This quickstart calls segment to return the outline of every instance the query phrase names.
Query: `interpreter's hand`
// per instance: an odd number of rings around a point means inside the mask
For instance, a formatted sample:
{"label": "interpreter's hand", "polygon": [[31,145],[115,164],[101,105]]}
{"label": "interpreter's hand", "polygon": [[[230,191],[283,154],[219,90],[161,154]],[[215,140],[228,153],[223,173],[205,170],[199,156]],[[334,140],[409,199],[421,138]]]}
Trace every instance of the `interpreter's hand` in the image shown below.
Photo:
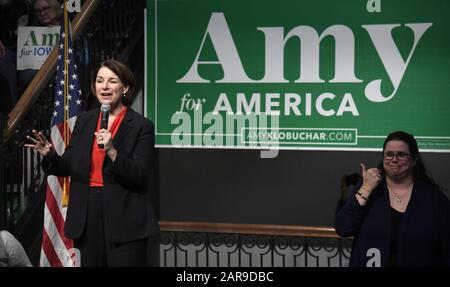
{"label": "interpreter's hand", "polygon": [[2,55],[6,54],[7,49],[4,45],[2,41],[0,39],[0,56],[4,56]]}
{"label": "interpreter's hand", "polygon": [[362,172],[361,172],[363,179],[363,187],[368,191],[370,192],[378,186],[382,179],[382,175],[380,170],[377,168],[371,168],[367,169],[365,165],[361,162],[361,166]]}
{"label": "interpreter's hand", "polygon": [[43,134],[42,132],[37,132],[36,130],[32,130],[33,136],[34,137],[28,136],[26,138],[32,142],[32,144],[25,144],[24,146],[27,148],[33,149],[39,153],[41,155],[45,157],[45,156],[52,155],[55,151],[54,147],[53,146],[47,139]]}
{"label": "interpreter's hand", "polygon": [[110,132],[105,129],[102,129],[97,132],[95,132],[95,133],[97,144],[103,144],[105,152],[107,152],[111,149],[113,148],[112,141],[112,136]]}

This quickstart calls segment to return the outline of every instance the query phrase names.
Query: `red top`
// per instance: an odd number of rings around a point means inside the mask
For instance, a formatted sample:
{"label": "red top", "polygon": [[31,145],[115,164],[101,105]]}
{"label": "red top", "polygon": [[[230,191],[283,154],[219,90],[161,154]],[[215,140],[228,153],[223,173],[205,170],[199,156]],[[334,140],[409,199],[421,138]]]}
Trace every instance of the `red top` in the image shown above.
{"label": "red top", "polygon": [[[103,181],[102,168],[106,153],[104,149],[100,149],[94,137],[92,148],[91,160],[90,179],[90,186],[96,186],[94,187],[104,186]],[[125,106],[117,116],[111,126],[110,131],[113,139],[117,132],[124,117],[126,113],[127,109]],[[98,132],[100,129],[101,115],[99,115],[96,131]]]}

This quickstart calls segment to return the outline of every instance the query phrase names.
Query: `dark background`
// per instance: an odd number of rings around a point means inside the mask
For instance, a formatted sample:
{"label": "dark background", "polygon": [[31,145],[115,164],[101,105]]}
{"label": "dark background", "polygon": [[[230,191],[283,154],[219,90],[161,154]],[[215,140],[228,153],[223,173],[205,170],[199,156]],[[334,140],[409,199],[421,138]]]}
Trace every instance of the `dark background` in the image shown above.
{"label": "dark background", "polygon": [[[381,152],[315,151],[279,151],[278,156],[272,159],[261,159],[259,150],[172,149],[159,149],[161,220],[268,224],[319,226],[332,226],[336,205],[340,192],[341,177],[354,172],[360,173],[360,162],[366,163],[367,168],[377,166],[381,158]],[[445,188],[447,196],[450,188],[450,154],[438,153],[422,153],[426,165],[436,182]]]}

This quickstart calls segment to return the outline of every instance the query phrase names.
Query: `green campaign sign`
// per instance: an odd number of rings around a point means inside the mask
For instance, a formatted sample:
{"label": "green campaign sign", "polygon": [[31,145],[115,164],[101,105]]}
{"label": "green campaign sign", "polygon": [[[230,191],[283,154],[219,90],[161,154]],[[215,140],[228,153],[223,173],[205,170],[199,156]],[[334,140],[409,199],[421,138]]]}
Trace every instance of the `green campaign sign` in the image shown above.
{"label": "green campaign sign", "polygon": [[450,0],[393,0],[349,0],[345,1],[311,0],[148,0],[147,31],[148,100],[147,114],[156,124],[156,145],[160,147],[250,148],[264,149],[275,147],[282,149],[343,150],[379,150],[387,134],[396,130],[403,130],[415,135],[422,151],[450,152],[450,37],[450,21],[445,11],[450,11]]}

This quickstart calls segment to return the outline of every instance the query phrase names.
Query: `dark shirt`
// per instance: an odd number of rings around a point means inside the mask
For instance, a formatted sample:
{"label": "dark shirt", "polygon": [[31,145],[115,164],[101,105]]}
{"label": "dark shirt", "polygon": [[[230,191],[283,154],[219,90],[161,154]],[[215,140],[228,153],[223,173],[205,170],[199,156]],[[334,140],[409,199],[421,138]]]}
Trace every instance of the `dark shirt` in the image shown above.
{"label": "dark shirt", "polygon": [[403,213],[398,211],[391,207],[391,230],[390,251],[390,257],[389,262],[390,260],[389,266],[393,267],[397,266],[397,262],[399,243],[399,239],[400,229]]}

